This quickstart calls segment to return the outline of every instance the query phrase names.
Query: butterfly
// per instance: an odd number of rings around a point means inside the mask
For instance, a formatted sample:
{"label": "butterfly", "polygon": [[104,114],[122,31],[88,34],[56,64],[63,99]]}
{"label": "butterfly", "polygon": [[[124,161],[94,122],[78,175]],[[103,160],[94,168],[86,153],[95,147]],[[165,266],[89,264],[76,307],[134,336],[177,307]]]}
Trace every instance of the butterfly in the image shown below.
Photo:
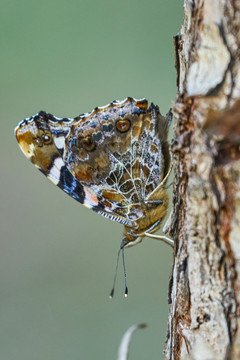
{"label": "butterfly", "polygon": [[[66,118],[59,118],[43,111],[20,122],[15,131],[16,137],[22,151],[41,172],[66,193],[85,206],[105,217],[124,225],[124,232],[120,250],[134,245],[142,241],[145,236],[153,237],[166,214],[169,200],[165,184],[171,170],[170,152],[167,138],[171,119],[171,112],[166,118],[161,115],[158,107],[152,103],[148,106],[148,100],[129,97],[122,101],[114,101],[104,107],[97,107],[91,112],[80,115],[72,119]],[[157,236],[167,242],[171,243],[170,239]]]}

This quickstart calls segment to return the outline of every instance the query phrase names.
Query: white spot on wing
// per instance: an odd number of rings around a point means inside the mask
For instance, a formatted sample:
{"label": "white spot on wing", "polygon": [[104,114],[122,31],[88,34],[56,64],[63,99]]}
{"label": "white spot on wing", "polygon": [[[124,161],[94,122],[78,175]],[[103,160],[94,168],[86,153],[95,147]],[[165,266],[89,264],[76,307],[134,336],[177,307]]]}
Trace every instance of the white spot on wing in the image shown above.
{"label": "white spot on wing", "polygon": [[54,142],[57,148],[59,149],[63,149],[65,146],[65,137],[63,136],[59,136],[61,137],[54,137]]}
{"label": "white spot on wing", "polygon": [[59,157],[55,159],[53,164],[50,170],[48,177],[53,183],[57,185],[60,179],[61,169],[64,165],[65,166],[63,159],[60,157]]}

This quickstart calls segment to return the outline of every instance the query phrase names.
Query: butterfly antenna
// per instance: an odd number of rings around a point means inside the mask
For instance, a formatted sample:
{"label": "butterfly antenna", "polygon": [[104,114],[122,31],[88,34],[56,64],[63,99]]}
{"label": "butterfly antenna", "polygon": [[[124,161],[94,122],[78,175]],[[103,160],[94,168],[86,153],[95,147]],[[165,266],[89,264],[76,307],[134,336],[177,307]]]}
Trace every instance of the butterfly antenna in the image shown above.
{"label": "butterfly antenna", "polygon": [[110,299],[112,299],[114,295],[115,290],[116,280],[117,276],[118,268],[120,253],[122,250],[122,257],[124,273],[125,285],[125,297],[127,297],[128,293],[127,283],[126,276],[126,269],[124,255],[124,247],[126,244],[127,243],[123,240],[118,251],[117,258],[116,266],[115,271],[113,283],[113,286],[109,296]]}
{"label": "butterfly antenna", "polygon": [[124,294],[126,298],[128,295],[128,288],[127,283],[126,268],[124,254],[124,246],[122,246],[122,256],[123,268],[124,274],[125,288],[125,292]]}
{"label": "butterfly antenna", "polygon": [[116,280],[117,276],[118,266],[119,262],[119,258],[121,250],[121,249],[122,243],[118,251],[117,258],[116,266],[115,271],[113,283],[113,286],[109,296],[109,298],[113,298],[114,293],[115,289]]}

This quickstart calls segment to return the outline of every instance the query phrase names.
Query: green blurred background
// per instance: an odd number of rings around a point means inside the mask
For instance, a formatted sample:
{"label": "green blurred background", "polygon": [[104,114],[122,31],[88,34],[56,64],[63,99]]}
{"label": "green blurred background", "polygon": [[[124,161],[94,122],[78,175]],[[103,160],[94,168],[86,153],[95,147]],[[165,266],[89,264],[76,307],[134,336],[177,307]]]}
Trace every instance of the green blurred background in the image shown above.
{"label": "green blurred background", "polygon": [[102,106],[115,99],[121,100],[128,96],[139,98],[145,97],[160,106],[162,113],[167,113],[176,94],[174,61],[173,36],[179,31],[182,18],[182,0],[124,0],[120,1],[102,0],[42,0],[1,0],[0,24],[1,28],[1,176],[0,307],[0,360],[42,360],[115,359],[120,339],[129,326],[136,323],[147,322],[149,327],[136,333],[131,345],[130,359],[156,359],[163,358],[162,352],[166,331],[168,309],[167,300],[168,284],[172,261],[172,251],[165,244],[146,238],[143,243],[126,251],[129,292],[128,300],[123,297],[124,286],[121,266],[119,273],[115,297],[111,302],[108,298],[113,279],[116,257],[123,230],[122,226],[105,219],[80,205],[52,184],[25,158],[18,147],[13,131],[19,121],[43,109],[60,117],[73,117],[81,113],[90,111],[96,106]]}

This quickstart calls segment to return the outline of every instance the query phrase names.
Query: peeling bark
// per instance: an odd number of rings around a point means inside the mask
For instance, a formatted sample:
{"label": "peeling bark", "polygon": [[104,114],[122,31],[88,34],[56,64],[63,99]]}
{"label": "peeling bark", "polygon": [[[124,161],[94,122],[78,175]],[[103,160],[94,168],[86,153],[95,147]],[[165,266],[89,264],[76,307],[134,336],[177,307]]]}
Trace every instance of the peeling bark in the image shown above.
{"label": "peeling bark", "polygon": [[240,140],[240,0],[184,0],[184,22],[181,30],[175,39],[176,64],[178,92],[176,101],[173,107],[175,122],[175,132],[172,147],[175,177],[174,182],[173,214],[169,231],[175,242],[175,253],[169,299],[171,303],[165,353],[165,359],[198,359],[205,360],[240,359]]}

